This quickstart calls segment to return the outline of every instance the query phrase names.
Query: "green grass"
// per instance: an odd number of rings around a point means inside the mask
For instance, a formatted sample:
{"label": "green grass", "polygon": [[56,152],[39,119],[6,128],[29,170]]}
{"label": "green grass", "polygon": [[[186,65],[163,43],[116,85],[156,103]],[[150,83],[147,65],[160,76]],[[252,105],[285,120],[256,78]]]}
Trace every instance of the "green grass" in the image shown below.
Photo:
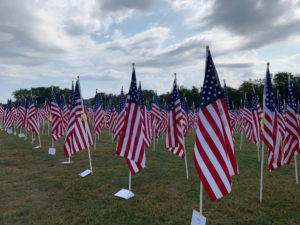
{"label": "green grass", "polygon": [[[186,142],[190,179],[186,181],[184,160],[176,156],[164,149],[164,140],[160,139],[155,153],[151,147],[147,151],[146,169],[132,176],[132,190],[136,196],[128,201],[113,196],[116,192],[123,188],[128,188],[128,169],[125,159],[115,155],[115,145],[112,145],[108,132],[104,132],[97,143],[97,150],[91,150],[94,174],[83,178],[77,175],[89,167],[87,150],[83,150],[72,157],[73,165],[61,165],[60,162],[66,160],[63,150],[63,139],[54,144],[58,153],[54,156],[48,155],[48,149],[51,145],[51,139],[46,135],[42,136],[43,148],[36,150],[32,149],[38,143],[31,145],[29,140],[25,141],[1,131],[0,136],[0,224],[16,225],[21,224],[106,224],[113,225],[126,224],[130,225],[153,224],[190,224],[193,209],[199,210],[199,180],[194,165],[193,156],[194,135],[191,131],[186,138]],[[260,163],[258,163],[256,147],[246,140],[241,151],[237,148],[236,152],[239,166],[240,174],[232,178],[233,188],[230,194],[212,203],[204,190],[203,213],[207,218],[207,224],[300,224],[300,186],[295,184],[294,159],[290,166],[285,166],[270,173],[265,162],[263,202],[259,204]],[[236,134],[236,145],[239,146],[239,135]]]}

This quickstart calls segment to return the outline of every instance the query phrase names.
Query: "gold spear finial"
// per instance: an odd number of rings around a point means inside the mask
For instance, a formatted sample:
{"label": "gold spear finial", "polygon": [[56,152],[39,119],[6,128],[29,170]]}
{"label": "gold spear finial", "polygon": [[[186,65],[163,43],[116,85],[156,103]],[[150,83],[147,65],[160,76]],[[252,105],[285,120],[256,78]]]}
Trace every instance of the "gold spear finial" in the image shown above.
{"label": "gold spear finial", "polygon": [[133,61],[132,66],[135,67],[135,63]]}
{"label": "gold spear finial", "polygon": [[271,65],[270,64],[270,62],[267,62],[267,66]]}
{"label": "gold spear finial", "polygon": [[206,50],[209,50],[209,45],[206,45]]}
{"label": "gold spear finial", "polygon": [[79,79],[80,78],[78,74],[77,79]]}
{"label": "gold spear finial", "polygon": [[176,71],[174,74],[176,80]]}

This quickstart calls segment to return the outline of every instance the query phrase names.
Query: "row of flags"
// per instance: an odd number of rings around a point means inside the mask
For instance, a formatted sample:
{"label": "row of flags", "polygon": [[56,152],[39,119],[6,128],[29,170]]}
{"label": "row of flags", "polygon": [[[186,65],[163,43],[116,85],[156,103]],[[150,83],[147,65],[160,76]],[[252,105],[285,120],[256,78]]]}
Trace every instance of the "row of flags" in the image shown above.
{"label": "row of flags", "polygon": [[269,69],[267,65],[266,79],[263,100],[263,112],[253,88],[252,95],[252,108],[245,94],[244,104],[239,111],[234,110],[234,105],[230,111],[230,106],[226,84],[222,87],[209,48],[206,48],[206,56],[205,73],[199,112],[196,112],[194,104],[190,111],[186,98],[180,99],[179,91],[175,73],[171,96],[170,109],[164,101],[162,108],[158,105],[157,95],[155,95],[150,109],[145,105],[141,83],[137,84],[135,68],[133,63],[130,87],[126,100],[122,87],[118,107],[114,107],[112,99],[105,111],[96,89],[94,106],[86,107],[83,103],[80,86],[80,80],[78,76],[75,86],[72,82],[72,88],[68,105],[63,98],[59,105],[53,88],[50,101],[46,100],[42,108],[37,108],[32,97],[22,102],[18,108],[13,107],[12,101],[8,101],[6,108],[0,107],[0,115],[3,127],[10,128],[16,123],[16,129],[23,128],[34,133],[39,136],[42,121],[48,121],[51,125],[51,131],[53,143],[64,136],[64,151],[67,158],[80,151],[96,144],[96,139],[104,129],[108,129],[112,135],[112,141],[117,143],[116,154],[126,159],[131,174],[135,174],[146,167],[146,149],[158,138],[165,134],[165,149],[180,157],[185,159],[187,176],[188,177],[185,142],[185,137],[190,130],[195,130],[196,134],[194,148],[194,163],[199,177],[211,200],[214,201],[231,192],[232,188],[231,177],[239,174],[239,170],[235,150],[235,141],[232,133],[240,128],[240,132],[245,132],[245,137],[258,146],[261,140],[268,148],[268,163],[270,171],[283,165],[284,163],[289,164],[295,152],[299,153],[300,123],[292,83],[289,78],[288,104],[285,110],[278,95],[278,106],[276,107]]}

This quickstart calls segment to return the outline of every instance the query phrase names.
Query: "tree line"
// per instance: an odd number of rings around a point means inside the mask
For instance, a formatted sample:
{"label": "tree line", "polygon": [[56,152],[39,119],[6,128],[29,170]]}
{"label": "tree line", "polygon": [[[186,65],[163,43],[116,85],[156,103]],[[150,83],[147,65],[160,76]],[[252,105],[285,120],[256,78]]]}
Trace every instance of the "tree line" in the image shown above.
{"label": "tree line", "polygon": [[[249,79],[243,82],[237,89],[227,86],[229,101],[230,99],[230,107],[232,107],[232,102],[236,109],[240,107],[241,98],[243,101],[245,93],[251,105],[251,97],[252,89],[254,88],[256,93],[259,97],[260,103],[262,104],[263,91],[265,79]],[[295,97],[297,100],[300,99],[300,75],[294,75],[288,72],[279,72],[274,75],[272,81],[273,83],[274,95],[277,96],[277,92],[280,93],[282,101],[284,98],[287,102],[288,84],[288,76],[290,76],[294,86]],[[31,91],[38,106],[41,106],[44,102],[46,98],[51,99],[51,87],[37,87],[30,90],[26,89],[19,89],[13,92],[13,95],[15,99],[15,105],[19,105],[23,97],[30,97]],[[201,90],[194,86],[190,89],[185,88],[184,86],[180,86],[179,89],[181,99],[186,98],[189,106],[191,107],[194,102],[196,108],[200,107],[201,95]],[[120,94],[110,94],[99,92],[104,108],[108,105],[111,99],[116,107],[118,106]],[[61,96],[65,96],[66,102],[68,102],[70,96],[71,90],[66,88],[62,89],[57,86],[53,86],[58,102]],[[170,91],[165,93],[158,96],[158,101],[161,107],[165,101],[169,106],[171,99],[171,95]],[[155,93],[153,90],[143,90],[143,94],[146,104],[151,104],[153,100]],[[94,104],[94,96],[88,99],[84,99],[87,106]]]}

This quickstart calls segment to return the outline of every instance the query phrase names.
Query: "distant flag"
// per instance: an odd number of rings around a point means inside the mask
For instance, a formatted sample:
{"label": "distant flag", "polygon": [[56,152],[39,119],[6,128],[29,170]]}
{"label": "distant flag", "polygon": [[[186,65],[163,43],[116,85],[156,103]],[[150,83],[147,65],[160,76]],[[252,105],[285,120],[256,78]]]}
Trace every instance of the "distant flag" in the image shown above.
{"label": "distant flag", "polygon": [[120,136],[124,123],[125,115],[125,98],[123,90],[123,87],[122,87],[119,101],[118,110],[117,108],[118,115],[117,115],[115,124],[113,132],[114,136],[114,141],[116,140],[118,136]]}
{"label": "distant flag", "polygon": [[276,109],[275,101],[274,96],[273,89],[271,81],[271,76],[269,70],[269,64],[267,64],[266,78],[265,82],[264,91],[263,101],[264,105],[263,109],[264,111],[263,130],[262,134],[263,140],[265,144],[269,149],[268,154],[268,164],[269,170],[272,170],[280,165],[280,159],[281,145],[279,140],[281,140],[280,133],[278,126],[278,115]]}
{"label": "distant flag", "polygon": [[143,93],[142,94],[141,81],[139,84],[138,95],[139,93],[139,102],[141,114],[142,126],[142,128],[144,135],[145,144],[147,148],[150,146],[151,142],[150,128],[149,126],[148,119],[147,110],[145,105]]}
{"label": "distant flag", "polygon": [[248,140],[252,140],[253,136],[253,127],[252,114],[251,109],[248,102],[246,95],[245,93],[244,105],[243,114],[244,122],[245,136]]}
{"label": "distant flag", "polygon": [[117,149],[116,154],[127,159],[128,166],[132,174],[134,174],[146,167],[145,166],[146,160],[146,156],[144,142],[144,134],[142,131],[142,126],[141,113],[138,100],[138,94],[136,80],[135,69],[133,63],[133,68],[131,82],[127,100],[127,104],[124,121],[124,125],[122,128],[121,134],[119,142]]}
{"label": "distant flag", "polygon": [[284,154],[284,163],[289,164],[290,164],[291,160],[295,153],[296,152],[300,153],[299,146],[299,137],[298,128],[299,130],[297,119],[297,108],[296,101],[294,95],[293,84],[292,84],[290,76],[288,78],[288,101],[286,115],[287,113],[286,120],[286,129],[287,135],[285,139]]}
{"label": "distant flag", "polygon": [[16,125],[16,128],[19,129],[24,126],[25,118],[25,103],[23,98],[22,101],[19,107],[18,108],[18,117]]}
{"label": "distant flag", "polygon": [[215,67],[208,47],[207,46],[206,57],[205,75],[202,96],[199,114],[195,145],[194,146],[194,160],[197,171],[201,181],[209,196],[212,201],[220,198],[231,192],[232,186],[230,175],[238,174],[238,170],[236,158],[234,150],[234,144],[229,121],[229,116],[224,95],[219,80],[217,72]]}
{"label": "distant flag", "polygon": [[50,119],[52,130],[52,137],[53,141],[57,141],[59,138],[63,136],[63,126],[62,122],[61,111],[59,106],[57,103],[57,101],[54,89],[52,86],[51,97],[51,102],[50,115]]}
{"label": "distant flag", "polygon": [[182,124],[183,115],[182,114],[181,104],[179,95],[179,91],[178,91],[176,78],[174,79],[173,90],[171,96],[171,106],[170,111],[168,117],[168,123],[165,148],[176,155],[182,158],[185,158],[185,153],[184,138]]}
{"label": "distant flag", "polygon": [[102,125],[104,120],[104,112],[102,108],[102,104],[96,89],[96,91],[94,101],[95,101],[94,106],[94,115],[95,113],[94,120],[94,130],[95,136],[97,136],[101,133],[102,129]]}
{"label": "distant flag", "polygon": [[67,129],[65,142],[64,143],[64,150],[68,159],[72,155],[79,151],[89,147],[93,144],[93,139],[91,131],[90,125],[87,120],[87,113],[85,108],[83,102],[80,91],[80,87],[79,78],[78,78],[75,86],[75,90],[73,95],[71,99],[72,99],[70,116]]}
{"label": "distant flag", "polygon": [[152,109],[151,107],[151,112],[154,118],[156,118],[157,121],[161,120],[161,114],[160,109],[158,105],[158,102],[157,93],[155,93],[153,98]]}
{"label": "distant flag", "polygon": [[29,127],[32,132],[34,132],[38,137],[39,135],[39,125],[37,119],[37,112],[36,108],[34,104],[33,96],[31,96],[31,98],[30,105],[29,105],[27,118]]}
{"label": "distant flag", "polygon": [[66,130],[68,125],[70,111],[66,103],[65,98],[66,97],[62,96],[61,109],[62,107],[62,119],[63,129]]}
{"label": "distant flag", "polygon": [[259,115],[258,112],[258,98],[256,96],[254,88],[253,87],[252,94],[252,128],[253,130],[252,135],[252,139],[255,145],[258,145],[260,140],[260,128],[261,128]]}

